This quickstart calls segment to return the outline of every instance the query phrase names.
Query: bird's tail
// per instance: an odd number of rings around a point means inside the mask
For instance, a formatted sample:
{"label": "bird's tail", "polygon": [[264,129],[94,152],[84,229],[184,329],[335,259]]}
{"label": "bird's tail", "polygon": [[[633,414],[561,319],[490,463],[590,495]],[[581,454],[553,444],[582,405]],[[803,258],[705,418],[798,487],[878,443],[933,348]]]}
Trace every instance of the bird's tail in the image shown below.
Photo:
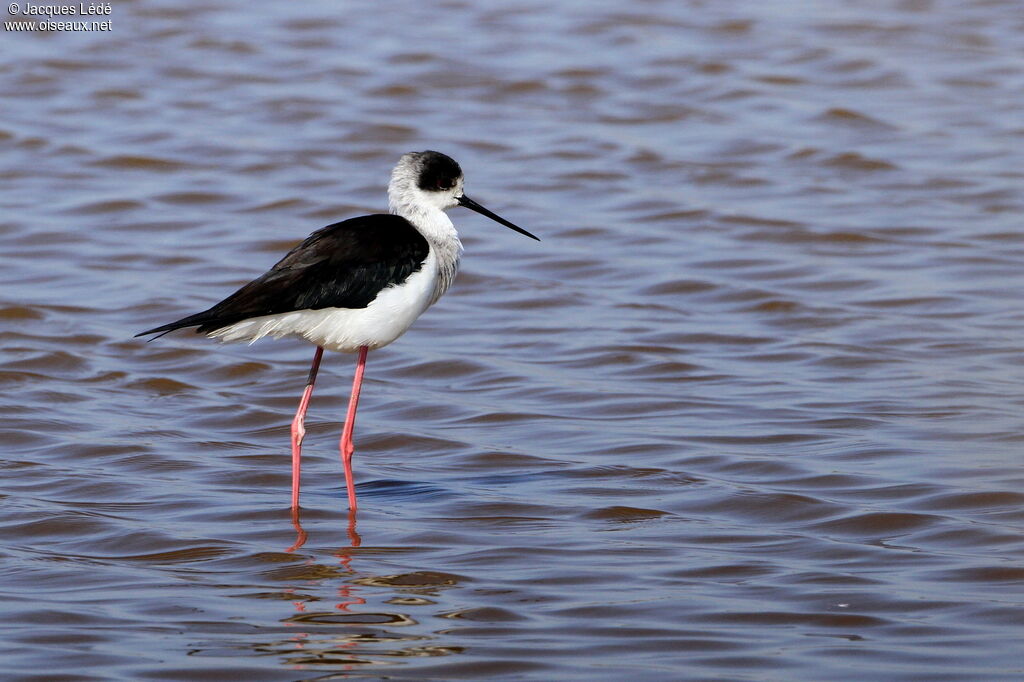
{"label": "bird's tail", "polygon": [[208,310],[203,312],[191,315],[173,322],[156,327],[152,329],[141,332],[135,335],[136,337],[157,334],[147,341],[155,340],[169,333],[178,329],[202,325],[209,322],[211,317]]}

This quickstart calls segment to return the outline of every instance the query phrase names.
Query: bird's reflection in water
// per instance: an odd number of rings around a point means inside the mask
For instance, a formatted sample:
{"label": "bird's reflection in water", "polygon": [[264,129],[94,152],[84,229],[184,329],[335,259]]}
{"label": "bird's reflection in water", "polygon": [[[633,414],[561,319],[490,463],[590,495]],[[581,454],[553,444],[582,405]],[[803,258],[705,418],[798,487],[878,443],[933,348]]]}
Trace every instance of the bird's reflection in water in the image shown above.
{"label": "bird's reflection in water", "polygon": [[297,534],[296,539],[293,545],[284,550],[287,553],[291,553],[302,547],[308,539],[308,535],[301,525],[300,510],[298,506],[291,507],[291,519],[293,526],[296,530]]}
{"label": "bird's reflection in water", "polygon": [[[339,560],[339,564],[344,568],[344,572],[337,572],[336,576],[342,578],[342,582],[337,589],[341,601],[335,607],[341,611],[347,611],[349,606],[356,604],[366,604],[365,599],[352,593],[355,587],[344,579],[355,575],[355,571],[351,565],[353,556],[351,552],[346,550],[357,548],[361,545],[361,538],[357,531],[357,519],[355,510],[349,510],[347,530],[349,545],[338,549],[335,555]],[[295,542],[284,551],[288,553],[293,553],[304,545],[308,538],[308,534],[301,524],[301,515],[298,507],[292,507],[291,512],[292,523],[297,533]],[[304,601],[293,602],[297,612],[302,613],[306,610]],[[306,563],[309,567],[314,565],[314,560],[311,556]]]}
{"label": "bird's reflection in water", "polygon": [[[302,547],[308,539],[308,534],[302,526],[300,508],[296,506],[291,508],[291,520],[297,534],[295,542],[284,551],[287,553],[291,553]],[[361,538],[357,531],[357,511],[349,509],[348,514],[348,521],[347,532],[351,549],[361,546]],[[344,547],[336,554],[345,568],[350,570],[351,555],[346,553]]]}
{"label": "bird's reflection in water", "polygon": [[[340,563],[350,575],[355,575],[355,570],[351,567],[352,553],[345,550],[357,548],[361,545],[361,538],[356,529],[356,510],[350,509],[348,513],[348,524],[347,531],[349,542],[349,548],[340,548],[335,554],[339,559]],[[366,604],[365,599],[351,594],[355,586],[343,582],[338,589],[338,593],[342,600],[336,606],[339,610],[347,611],[349,606],[355,604]]]}
{"label": "bird's reflection in water", "polygon": [[[460,583],[459,576],[440,572],[418,571],[393,575],[376,575],[357,571],[352,565],[362,541],[356,529],[356,514],[350,511],[348,519],[348,545],[333,552],[338,564],[317,562],[315,555],[307,555],[305,562],[297,562],[289,573],[291,582],[301,581],[302,587],[295,586],[285,590],[294,607],[294,612],[281,621],[291,628],[286,639],[265,645],[263,651],[273,651],[293,670],[328,671],[341,676],[373,666],[392,666],[400,659],[445,656],[462,653],[465,647],[437,642],[438,634],[420,627],[421,623],[409,614],[384,607],[358,608],[367,604],[385,603],[429,607],[437,602],[430,598]],[[321,586],[329,590],[339,598],[332,609],[317,610],[317,591]],[[291,518],[297,533],[295,543],[286,551],[295,553],[309,537],[302,527],[298,511],[293,511]],[[363,556],[364,563],[373,564],[372,556]]]}
{"label": "bird's reflection in water", "polygon": [[[288,637],[263,645],[262,652],[270,651],[280,656],[282,664],[294,671],[321,671],[329,674],[325,679],[341,678],[373,667],[378,671],[406,660],[460,654],[466,647],[439,642],[442,636],[411,615],[378,604],[383,603],[431,609],[439,593],[460,584],[459,576],[440,572],[420,571],[399,574],[377,575],[355,569],[352,565],[362,543],[356,528],[356,514],[350,511],[348,519],[348,544],[332,552],[338,562],[317,562],[315,553],[305,555],[305,561],[297,561],[288,573],[293,586],[285,591],[295,610],[282,621],[289,629]],[[291,518],[297,534],[294,544],[285,551],[294,553],[306,543],[308,536],[301,524],[299,512],[294,509]],[[332,608],[317,608],[320,587],[339,598]],[[363,563],[373,567],[373,556],[363,556]]]}
{"label": "bird's reflection in water", "polygon": [[[287,660],[297,669],[326,665],[347,670],[370,663],[357,657],[356,650],[359,646],[358,637],[330,637],[325,641],[318,638],[310,639],[311,633],[298,631],[290,636],[292,652],[303,652],[298,656],[289,656]],[[366,604],[366,600],[355,593],[356,586],[348,579],[357,574],[351,565],[353,554],[349,550],[361,546],[361,538],[358,534],[356,512],[352,509],[348,513],[347,533],[349,542],[347,547],[339,548],[335,554],[343,571],[328,572],[325,567],[317,567],[314,557],[308,557],[306,565],[318,569],[313,572],[341,578],[336,592],[340,600],[334,607],[341,612],[349,612],[349,606]],[[340,625],[346,623],[327,613],[306,613],[306,599],[292,601],[296,614],[286,620],[290,626],[302,623],[324,625]],[[308,534],[302,526],[299,507],[292,507],[291,520],[296,532],[295,542],[284,551],[292,554],[307,542]],[[295,587],[287,592],[295,593]]]}

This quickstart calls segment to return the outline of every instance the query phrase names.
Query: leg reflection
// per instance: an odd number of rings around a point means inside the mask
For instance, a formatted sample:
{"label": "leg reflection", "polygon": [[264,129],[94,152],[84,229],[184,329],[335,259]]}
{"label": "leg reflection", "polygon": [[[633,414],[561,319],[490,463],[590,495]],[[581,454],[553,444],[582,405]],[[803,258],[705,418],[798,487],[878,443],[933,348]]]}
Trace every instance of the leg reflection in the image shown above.
{"label": "leg reflection", "polygon": [[[283,551],[291,553],[302,547],[308,539],[308,535],[301,524],[300,511],[299,507],[291,507],[291,522],[297,533],[295,543]],[[348,516],[347,533],[351,548],[358,548],[361,544],[361,538],[357,531],[357,512],[349,509]],[[347,553],[343,549],[339,549],[337,555],[346,569],[350,570],[351,555]]]}
{"label": "leg reflection", "polygon": [[356,530],[357,518],[357,513],[355,509],[351,509],[348,514],[348,526],[347,531],[350,542],[350,547],[355,548],[361,546],[361,538]]}
{"label": "leg reflection", "polygon": [[[338,589],[338,596],[343,600],[335,606],[342,611],[347,611],[349,606],[362,604],[366,603],[364,599],[351,593],[355,586],[344,582]],[[356,513],[355,509],[350,509],[348,521],[348,535],[350,543],[349,549],[360,547],[361,539],[356,529]],[[336,554],[342,566],[351,573],[355,572],[351,566],[352,554],[341,547]]]}
{"label": "leg reflection", "polygon": [[293,506],[291,509],[291,517],[292,523],[297,533],[296,540],[294,544],[286,549],[285,552],[289,553],[293,552],[303,546],[307,540],[308,536],[306,532],[301,525],[300,518],[300,511],[298,506]]}

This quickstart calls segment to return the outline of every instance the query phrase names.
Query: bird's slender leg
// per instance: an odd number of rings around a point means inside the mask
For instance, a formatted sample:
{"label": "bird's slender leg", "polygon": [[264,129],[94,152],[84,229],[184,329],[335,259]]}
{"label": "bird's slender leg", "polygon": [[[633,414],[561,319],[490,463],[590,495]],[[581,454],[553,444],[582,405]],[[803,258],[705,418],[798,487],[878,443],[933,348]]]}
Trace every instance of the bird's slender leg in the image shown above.
{"label": "bird's slender leg", "polygon": [[293,506],[291,510],[291,516],[293,525],[297,532],[296,540],[290,548],[285,549],[285,552],[290,553],[302,547],[306,542],[308,537],[307,532],[302,528],[300,517],[300,510],[297,506]]}
{"label": "bird's slender leg", "polygon": [[352,439],[355,418],[368,350],[367,346],[360,346],[359,354],[353,382],[352,392],[350,398],[340,446],[348,494],[350,511],[356,511],[357,505],[353,474],[351,464],[354,447]]}
{"label": "bird's slender leg", "polygon": [[291,504],[293,511],[298,509],[299,503],[300,478],[301,464],[301,443],[305,434],[304,421],[306,413],[323,353],[323,348],[318,346],[316,350],[307,380],[307,384],[299,404],[297,412],[291,425],[292,467],[292,495]]}

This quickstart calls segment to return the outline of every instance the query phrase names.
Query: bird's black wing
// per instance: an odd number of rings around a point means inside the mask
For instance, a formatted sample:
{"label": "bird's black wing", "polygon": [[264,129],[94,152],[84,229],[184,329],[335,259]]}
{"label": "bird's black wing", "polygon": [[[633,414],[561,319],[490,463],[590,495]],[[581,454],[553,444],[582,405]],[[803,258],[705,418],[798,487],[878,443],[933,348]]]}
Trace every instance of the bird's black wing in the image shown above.
{"label": "bird's black wing", "polygon": [[421,268],[430,250],[427,241],[406,219],[395,215],[376,214],[354,218],[327,226],[313,233],[286,255],[266,273],[207,310],[141,333],[136,336],[167,332],[186,327],[197,326],[197,332],[209,332],[249,318],[307,309],[340,308],[364,308],[372,302],[381,290],[404,281]]}

